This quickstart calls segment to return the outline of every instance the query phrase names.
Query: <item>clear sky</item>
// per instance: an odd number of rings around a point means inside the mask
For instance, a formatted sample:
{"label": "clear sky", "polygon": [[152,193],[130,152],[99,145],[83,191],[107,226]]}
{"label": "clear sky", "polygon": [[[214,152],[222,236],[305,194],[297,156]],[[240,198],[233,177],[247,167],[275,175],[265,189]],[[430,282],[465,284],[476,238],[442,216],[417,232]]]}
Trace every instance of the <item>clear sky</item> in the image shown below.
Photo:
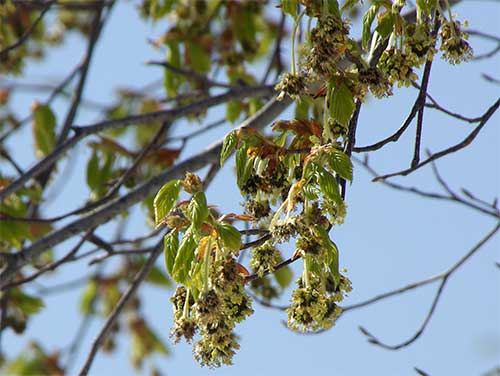
{"label": "clear sky", "polygon": [[[345,314],[333,329],[318,335],[299,335],[289,331],[283,324],[285,313],[254,305],[255,313],[236,329],[241,338],[241,349],[235,357],[233,366],[212,370],[202,368],[194,361],[189,344],[172,345],[168,339],[172,318],[169,298],[172,292],[150,287],[145,289],[143,310],[172,352],[169,358],[157,357],[152,361],[167,375],[303,375],[309,373],[336,375],[413,375],[415,366],[433,375],[479,375],[499,365],[500,350],[499,270],[494,263],[500,260],[498,237],[492,240],[450,278],[436,312],[425,332],[414,344],[400,351],[392,352],[369,344],[357,328],[362,325],[388,344],[396,344],[410,337],[421,324],[433,299],[436,284]],[[348,214],[344,225],[335,229],[331,234],[341,251],[341,266],[347,268],[354,289],[344,304],[351,304],[438,273],[448,268],[475,245],[495,224],[491,218],[452,203],[430,200],[395,191],[371,181],[371,176],[360,166],[355,166],[354,180],[347,193]],[[85,92],[86,98],[107,103],[113,101],[113,87],[139,87],[160,78],[161,70],[142,64],[147,60],[162,57],[147,44],[147,37],[158,36],[167,25],[144,25],[130,2],[119,2],[98,46]],[[481,72],[500,78],[499,59],[493,58],[452,67],[437,59],[432,71],[429,92],[445,107],[468,116],[479,116],[499,97],[500,87],[481,79]],[[500,116],[496,113],[470,147],[437,162],[441,172],[451,187],[464,187],[487,201],[499,195],[499,135]],[[8,332],[2,339],[10,354],[19,353],[31,336],[38,339],[50,349],[67,345],[78,329],[78,294],[65,293],[47,297],[46,307],[36,319],[30,322],[26,336],[19,338]],[[366,145],[392,134],[401,124],[417,94],[415,89],[399,89],[392,98],[380,101],[370,100],[362,109],[358,129],[357,146]],[[50,54],[44,63],[31,65],[22,81],[44,82],[65,75],[84,54],[85,45],[79,37],[71,36],[63,47]],[[470,132],[473,126],[426,110],[422,144],[434,152],[460,141]],[[89,194],[82,182],[88,151],[80,147],[75,166],[64,179],[70,179],[66,191],[53,193],[59,196],[44,214],[55,215],[78,206]],[[455,8],[461,19],[468,19],[471,28],[500,36],[500,16],[498,3],[467,1]],[[371,157],[371,163],[378,172],[387,173],[408,167],[412,157],[414,125],[399,143],[389,145]],[[216,178],[207,192],[209,203],[218,204],[222,211],[239,211],[241,199],[235,183],[231,161]],[[123,337],[114,357],[99,353],[91,370],[91,375],[133,374],[128,363],[128,339]],[[8,145],[24,167],[33,163],[31,132],[28,128],[24,134],[10,140]],[[436,191],[440,189],[428,167],[407,177],[394,180],[403,184]],[[43,282],[47,286],[93,272],[79,264],[66,266],[52,278]],[[223,136],[230,129],[228,125],[192,142],[183,158]],[[95,320],[73,368],[72,375],[80,368],[91,341],[103,323]],[[22,93],[14,98],[20,114],[27,114],[33,99],[43,100],[45,96]],[[137,207],[127,224],[126,233],[141,234],[146,228]],[[471,43],[477,53],[485,52],[495,45],[471,37]],[[76,123],[83,124],[100,119],[95,113],[82,111]],[[207,123],[224,115],[224,107],[209,112]],[[181,123],[175,131],[183,134],[198,126]],[[115,229],[113,224],[103,227],[100,233],[109,235]],[[67,242],[57,249],[62,253],[72,245]],[[56,107],[62,117],[63,102],[59,102]],[[283,247],[284,254],[290,255],[292,249]],[[282,118],[291,118],[291,112],[287,112]]]}

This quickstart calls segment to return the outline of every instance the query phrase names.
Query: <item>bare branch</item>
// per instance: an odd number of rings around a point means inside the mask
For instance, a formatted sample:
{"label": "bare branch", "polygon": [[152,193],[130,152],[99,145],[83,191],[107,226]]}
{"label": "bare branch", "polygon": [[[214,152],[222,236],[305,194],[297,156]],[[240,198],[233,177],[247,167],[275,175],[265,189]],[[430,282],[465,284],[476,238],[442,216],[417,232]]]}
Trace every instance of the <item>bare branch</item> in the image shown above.
{"label": "bare branch", "polygon": [[87,375],[97,352],[106,338],[111,328],[123,309],[133,296],[141,283],[148,274],[154,265],[157,258],[163,250],[163,239],[156,244],[155,248],[142,268],[136,275],[127,289],[123,294],[106,321],[103,327],[94,340],[91,349],[79,374],[80,376]]}
{"label": "bare branch", "polygon": [[436,276],[427,279],[381,295],[375,297],[363,302],[348,306],[343,309],[344,312],[350,310],[360,308],[381,300],[391,296],[397,295],[410,290],[421,287],[429,283],[439,280],[441,280],[441,282],[431,305],[425,319],[416,333],[407,340],[397,345],[388,345],[382,342],[364,328],[360,326],[360,330],[368,337],[368,341],[373,344],[391,350],[397,350],[407,346],[414,342],[422,335],[434,313],[442,293],[447,282],[451,275],[456,271],[473,255],[499,231],[500,227],[500,222],[498,222],[496,226],[466,254],[451,267],[446,271]]}
{"label": "bare branch", "polygon": [[391,177],[398,176],[405,176],[424,166],[433,161],[462,149],[469,145],[475,138],[481,130],[498,108],[500,105],[500,99],[498,99],[486,112],[482,117],[482,119],[478,126],[461,142],[455,145],[434,154],[422,162],[414,166],[404,170],[376,177],[372,181],[380,181]]}

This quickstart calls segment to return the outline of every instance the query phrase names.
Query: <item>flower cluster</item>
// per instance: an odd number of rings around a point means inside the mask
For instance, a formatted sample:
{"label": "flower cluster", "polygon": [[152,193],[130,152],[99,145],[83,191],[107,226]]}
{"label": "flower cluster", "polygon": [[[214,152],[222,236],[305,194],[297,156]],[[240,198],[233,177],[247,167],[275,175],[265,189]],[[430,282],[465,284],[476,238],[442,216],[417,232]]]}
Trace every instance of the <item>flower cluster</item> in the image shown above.
{"label": "flower cluster", "polygon": [[276,91],[280,92],[277,98],[278,100],[282,100],[287,93],[292,99],[296,99],[303,95],[306,89],[306,83],[307,85],[306,77],[301,73],[285,73],[282,77],[280,82],[274,87]]}
{"label": "flower cluster", "polygon": [[[440,50],[443,51],[443,58],[451,64],[457,64],[472,59],[473,55],[473,51],[468,42],[467,41],[469,35],[461,30],[461,23],[458,21],[445,21],[442,26],[440,31],[441,41],[441,45]],[[467,22],[463,24],[467,27]]]}
{"label": "flower cluster", "polygon": [[245,202],[245,210],[246,212],[257,220],[267,217],[271,212],[271,209],[268,200],[249,200]]}
{"label": "flower cluster", "polygon": [[349,29],[348,23],[333,15],[325,15],[318,18],[317,26],[311,30],[310,37],[311,48],[309,53],[305,57],[305,68],[309,69],[314,73],[328,76],[338,71],[337,64],[340,58],[344,56],[347,48]]}
{"label": "flower cluster", "polygon": [[239,269],[237,262],[230,256],[216,260],[210,268],[210,288],[205,291],[200,292],[196,299],[191,296],[189,290],[182,286],[178,287],[174,295],[171,299],[174,311],[174,325],[171,335],[176,343],[183,337],[190,343],[197,331],[202,338],[194,344],[193,349],[195,357],[200,364],[212,367],[218,367],[224,364],[231,364],[235,352],[239,347],[236,336],[233,331],[236,324],[242,321],[253,312],[250,298],[244,289],[244,278]]}
{"label": "flower cluster", "polygon": [[404,42],[406,55],[409,60],[414,62],[415,66],[418,66],[432,59],[438,50],[435,49],[436,39],[432,34],[430,24],[426,22],[419,22],[415,23],[406,23],[404,31]]}
{"label": "flower cluster", "polygon": [[273,271],[275,266],[281,261],[280,253],[276,248],[271,242],[267,242],[262,245],[253,249],[252,252],[251,266],[254,271],[261,277],[268,271]]}
{"label": "flower cluster", "polygon": [[288,315],[288,325],[292,330],[311,331],[326,330],[334,325],[336,320],[342,312],[341,308],[336,304],[343,300],[346,294],[352,290],[350,281],[347,277],[340,275],[336,284],[336,279],[330,273],[325,275],[324,281],[314,275],[309,275],[309,286],[306,286],[302,276],[297,282],[299,287],[292,293],[292,301],[290,306],[287,311]]}
{"label": "flower cluster", "polygon": [[384,51],[379,61],[378,66],[381,71],[386,75],[391,83],[397,83],[398,87],[405,86],[407,87],[411,85],[411,82],[417,79],[417,77],[412,68],[413,64],[405,53],[401,52],[400,50],[393,47]]}

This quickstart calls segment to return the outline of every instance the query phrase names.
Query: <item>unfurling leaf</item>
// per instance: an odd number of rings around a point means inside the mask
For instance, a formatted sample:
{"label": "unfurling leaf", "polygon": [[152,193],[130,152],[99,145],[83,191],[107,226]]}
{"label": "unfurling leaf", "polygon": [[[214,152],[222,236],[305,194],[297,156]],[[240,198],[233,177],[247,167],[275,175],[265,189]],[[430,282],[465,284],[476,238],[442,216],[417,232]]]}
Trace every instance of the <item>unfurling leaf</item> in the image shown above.
{"label": "unfurling leaf", "polygon": [[238,137],[236,131],[232,131],[225,137],[223,143],[220,158],[220,162],[221,166],[222,166],[224,162],[234,150],[238,142]]}
{"label": "unfurling leaf", "polygon": [[176,256],[179,246],[178,231],[170,231],[164,238],[164,256],[167,273],[168,272],[171,276],[173,272],[173,268]]}
{"label": "unfurling leaf", "polygon": [[217,231],[219,235],[221,242],[224,247],[236,252],[239,251],[241,244],[241,233],[233,226],[227,223],[217,223]]}
{"label": "unfurling leaf", "polygon": [[202,192],[198,192],[193,195],[191,200],[187,209],[187,217],[191,220],[193,228],[197,229],[197,230],[201,229],[202,224],[208,217],[209,211],[206,200],[205,194]]}
{"label": "unfurling leaf", "polygon": [[188,278],[188,274],[191,268],[191,264],[194,257],[195,251],[197,244],[194,235],[192,231],[185,232],[185,234],[181,242],[176,255],[174,264],[172,270],[172,276],[175,281],[181,284],[186,284]]}
{"label": "unfurling leaf", "polygon": [[93,303],[97,295],[98,288],[97,283],[92,279],[87,285],[83,291],[83,293],[80,299],[80,312],[85,315],[93,313]]}
{"label": "unfurling leaf", "polygon": [[374,3],[367,11],[363,17],[362,43],[362,47],[366,50],[371,36],[371,26],[379,9],[379,5],[375,4]]}
{"label": "unfurling leaf", "polygon": [[9,293],[9,299],[13,304],[17,308],[21,311],[26,315],[34,314],[38,312],[45,306],[43,301],[39,298],[24,293],[19,289],[12,289]]}
{"label": "unfurling leaf", "polygon": [[335,148],[330,148],[326,153],[328,163],[331,169],[337,173],[338,175],[347,180],[352,181],[352,176],[353,172],[352,163],[349,157],[345,153],[340,150]]}
{"label": "unfurling leaf", "polygon": [[318,183],[323,194],[326,198],[334,202],[338,205],[342,205],[343,202],[338,189],[338,185],[337,181],[333,175],[332,175],[326,170],[322,167],[318,166],[317,173]]}
{"label": "unfurling leaf", "polygon": [[274,276],[277,282],[282,289],[284,289],[289,286],[289,285],[293,279],[293,274],[291,270],[288,266],[286,266],[274,272]]}
{"label": "unfurling leaf", "polygon": [[352,92],[350,90],[344,82],[340,82],[335,85],[332,85],[332,89],[329,106],[330,106],[330,114],[333,119],[342,125],[347,126],[355,108],[355,106]]}
{"label": "unfurling leaf", "polygon": [[36,104],[33,111],[33,130],[36,150],[36,154],[39,158],[45,156],[51,152],[55,145],[56,139],[55,129],[56,125],[56,118],[49,106]]}
{"label": "unfurling leaf", "polygon": [[169,213],[174,206],[178,199],[180,194],[181,184],[180,180],[173,180],[164,185],[159,191],[156,195],[154,199],[153,204],[155,216],[155,224],[157,225],[161,223],[162,221]]}

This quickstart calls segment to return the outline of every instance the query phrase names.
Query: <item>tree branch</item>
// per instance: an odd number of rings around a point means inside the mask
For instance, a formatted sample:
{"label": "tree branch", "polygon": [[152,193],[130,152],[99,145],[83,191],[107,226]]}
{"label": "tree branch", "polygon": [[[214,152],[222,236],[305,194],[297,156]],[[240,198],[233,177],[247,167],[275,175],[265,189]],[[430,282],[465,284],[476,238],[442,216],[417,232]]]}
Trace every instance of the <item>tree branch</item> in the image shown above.
{"label": "tree branch", "polygon": [[[81,232],[105,223],[117,215],[138,202],[158,191],[166,182],[183,177],[187,171],[194,171],[218,160],[223,141],[219,141],[203,151],[172,167],[159,175],[153,177],[147,181],[131,190],[124,196],[113,199],[107,204],[91,213],[86,215],[47,235],[31,244],[14,255],[15,257],[0,274],[0,290],[8,283],[17,270],[27,264],[50,248]],[[273,99],[254,115],[242,123],[240,127],[262,128],[268,124],[291,104],[291,100],[285,99],[281,101]]]}

